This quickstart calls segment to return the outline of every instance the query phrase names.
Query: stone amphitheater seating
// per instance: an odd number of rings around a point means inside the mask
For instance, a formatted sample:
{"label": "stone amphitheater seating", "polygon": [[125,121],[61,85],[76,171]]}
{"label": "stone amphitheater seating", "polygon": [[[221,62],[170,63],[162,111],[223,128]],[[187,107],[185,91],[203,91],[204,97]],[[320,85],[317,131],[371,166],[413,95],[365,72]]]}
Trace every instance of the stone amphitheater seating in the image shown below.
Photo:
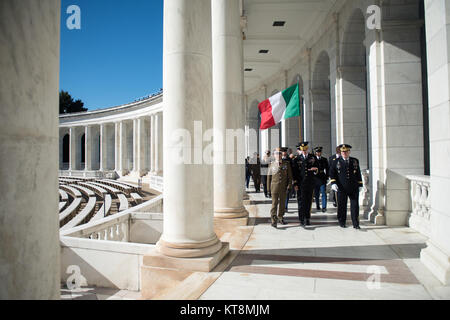
{"label": "stone amphitheater seating", "polygon": [[64,226],[67,222],[71,220],[72,218],[76,213],[81,204],[82,200],[81,196],[76,198],[75,198],[65,210],[59,214],[60,227]]}
{"label": "stone amphitheater seating", "polygon": [[61,230],[64,230],[75,227],[85,222],[89,221],[89,220],[93,213],[95,209],[96,199],[95,195],[94,197],[89,197],[89,199],[84,209],[82,210],[61,228]]}
{"label": "stone amphitheater seating", "polygon": [[91,218],[90,222],[93,221],[100,219],[104,217],[108,216],[109,213],[111,209],[112,204],[112,200],[111,195],[107,194],[106,194],[104,198],[104,203],[93,217]]}
{"label": "stone amphitheater seating", "polygon": [[123,193],[120,190],[105,184],[96,182],[89,182],[92,184],[103,188],[114,195],[121,193]]}
{"label": "stone amphitheater seating", "polygon": [[72,196],[72,197],[77,198],[81,198],[82,196],[81,192],[77,189],[72,187],[73,186],[64,185],[60,185],[60,189],[62,189]]}
{"label": "stone amphitheater seating", "polygon": [[118,197],[120,202],[119,211],[119,212],[122,211],[127,210],[129,208],[129,204],[127,199],[125,195],[121,193],[117,194]]}
{"label": "stone amphitheater seating", "polygon": [[118,189],[127,194],[128,195],[134,190],[130,187],[112,180],[108,180],[104,179],[106,180],[102,180],[102,184],[103,183]]}
{"label": "stone amphitheater seating", "polygon": [[76,184],[72,184],[71,186],[79,190],[81,193],[89,198],[91,197],[95,197],[95,193],[91,190],[83,186]]}
{"label": "stone amphitheater seating", "polygon": [[60,195],[61,201],[68,201],[68,197],[67,192],[61,189],[59,189],[59,193]]}
{"label": "stone amphitheater seating", "polygon": [[59,196],[60,200],[59,207],[60,230],[67,230],[89,222],[101,219],[106,216],[115,214],[126,210],[135,205],[141,204],[144,200],[142,192],[137,186],[128,183],[107,179],[84,179],[76,177],[59,178]]}
{"label": "stone amphitheater seating", "polygon": [[60,213],[62,209],[63,210],[67,204],[67,201],[61,201],[63,202],[59,202],[59,211]]}
{"label": "stone amphitheater seating", "polygon": [[143,202],[143,198],[138,194],[136,193],[132,193],[130,194],[132,198],[136,204],[136,205],[141,203]]}
{"label": "stone amphitheater seating", "polygon": [[105,196],[108,192],[105,188],[98,186],[90,182],[79,182],[78,184],[90,189],[96,193],[99,197],[104,198]]}

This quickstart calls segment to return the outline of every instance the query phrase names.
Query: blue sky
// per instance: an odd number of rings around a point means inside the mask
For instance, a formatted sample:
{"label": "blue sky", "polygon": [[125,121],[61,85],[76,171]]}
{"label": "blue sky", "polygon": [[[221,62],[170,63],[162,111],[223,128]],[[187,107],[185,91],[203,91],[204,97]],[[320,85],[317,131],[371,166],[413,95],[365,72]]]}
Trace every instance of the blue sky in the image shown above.
{"label": "blue sky", "polygon": [[[157,92],[162,86],[163,6],[163,0],[61,0],[61,44],[60,89],[69,92],[74,99],[81,99],[89,110],[109,107],[131,102],[138,98]],[[65,12],[70,5],[78,5],[81,10],[81,30],[69,30],[66,25],[66,21],[71,16]]]}

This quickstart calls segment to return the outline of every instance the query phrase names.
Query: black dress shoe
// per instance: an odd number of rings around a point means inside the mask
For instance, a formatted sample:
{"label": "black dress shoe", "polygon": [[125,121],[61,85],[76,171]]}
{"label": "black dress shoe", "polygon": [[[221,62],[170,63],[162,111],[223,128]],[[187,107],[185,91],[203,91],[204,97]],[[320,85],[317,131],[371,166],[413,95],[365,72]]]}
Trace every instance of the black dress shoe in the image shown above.
{"label": "black dress shoe", "polygon": [[346,225],[341,223],[340,226],[342,228],[346,228]]}
{"label": "black dress shoe", "polygon": [[322,212],[326,212],[327,210],[328,209],[324,208],[323,207]]}
{"label": "black dress shoe", "polygon": [[277,228],[277,222],[273,222],[271,225],[272,227]]}
{"label": "black dress shoe", "polygon": [[356,229],[361,229],[359,225],[353,227]]}
{"label": "black dress shoe", "polygon": [[310,222],[310,220],[306,220],[306,224],[307,226],[311,225]]}
{"label": "black dress shoe", "polygon": [[301,227],[305,227],[305,222],[304,221],[300,221],[300,225]]}
{"label": "black dress shoe", "polygon": [[320,206],[318,206],[316,207],[317,211],[320,211],[321,210]]}
{"label": "black dress shoe", "polygon": [[285,222],[283,218],[279,219],[278,218],[278,222],[282,224],[282,225],[286,225],[288,223],[286,222]]}
{"label": "black dress shoe", "polygon": [[337,207],[337,203],[335,201],[333,204],[334,207]]}

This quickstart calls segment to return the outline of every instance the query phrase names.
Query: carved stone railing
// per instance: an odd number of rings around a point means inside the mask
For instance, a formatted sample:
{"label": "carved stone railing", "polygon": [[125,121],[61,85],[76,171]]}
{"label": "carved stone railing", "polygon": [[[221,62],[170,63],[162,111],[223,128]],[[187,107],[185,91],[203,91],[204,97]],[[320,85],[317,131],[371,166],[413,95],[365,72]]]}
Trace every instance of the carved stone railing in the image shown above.
{"label": "carved stone railing", "polygon": [[153,175],[155,176],[150,176],[150,186],[151,188],[160,192],[163,192],[163,177],[161,176]]}
{"label": "carved stone railing", "polygon": [[97,240],[106,240],[128,242],[129,240],[129,230],[132,214],[139,212],[161,212],[162,210],[163,194],[134,207],[117,214],[67,230],[61,232],[60,235],[67,237],[75,237],[92,239]]}
{"label": "carved stone railing", "polygon": [[94,170],[90,171],[80,170],[59,170],[59,176],[62,177],[76,177],[97,178],[111,178],[112,176],[113,180],[116,176],[115,171],[102,171]]}
{"label": "carved stone railing", "polygon": [[361,170],[362,179],[363,183],[363,189],[362,189],[359,197],[360,201],[360,206],[364,207],[365,208],[369,206],[370,202],[370,196],[369,171],[368,169],[366,170]]}
{"label": "carved stone railing", "polygon": [[430,178],[429,176],[407,176],[410,182],[410,192],[411,210],[408,222],[410,227],[418,231],[426,236],[430,236],[430,222],[431,206],[430,199],[431,195]]}

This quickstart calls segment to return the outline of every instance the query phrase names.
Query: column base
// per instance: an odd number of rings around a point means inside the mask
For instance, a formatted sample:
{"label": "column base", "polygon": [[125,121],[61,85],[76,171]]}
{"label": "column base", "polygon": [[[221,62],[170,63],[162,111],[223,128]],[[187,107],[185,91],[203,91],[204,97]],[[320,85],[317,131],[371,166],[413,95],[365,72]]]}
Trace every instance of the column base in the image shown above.
{"label": "column base", "polygon": [[432,272],[435,277],[445,285],[450,285],[450,256],[432,243],[431,241],[427,241],[427,247],[421,250],[420,257],[421,262]]}
{"label": "column base", "polygon": [[219,263],[229,252],[229,243],[225,242],[221,243],[221,248],[213,254],[201,257],[193,258],[185,258],[171,257],[160,253],[156,249],[143,257],[143,264],[141,268],[141,295],[143,299],[151,299],[160,296],[180,283],[194,272],[208,272],[214,269]]}
{"label": "column base", "polygon": [[216,209],[214,213],[214,230],[217,236],[221,238],[223,234],[228,233],[232,233],[237,227],[244,226],[248,225],[249,214],[247,210],[243,207],[242,209]]}

